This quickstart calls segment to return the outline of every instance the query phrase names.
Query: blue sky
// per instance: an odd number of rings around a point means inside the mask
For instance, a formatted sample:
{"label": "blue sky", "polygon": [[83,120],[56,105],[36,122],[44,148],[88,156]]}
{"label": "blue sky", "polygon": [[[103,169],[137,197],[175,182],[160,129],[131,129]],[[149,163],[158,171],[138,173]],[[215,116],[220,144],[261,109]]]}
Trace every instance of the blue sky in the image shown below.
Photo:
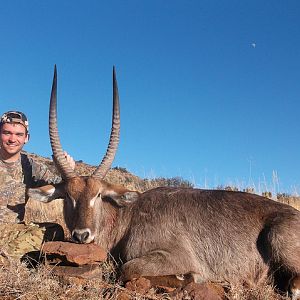
{"label": "blue sky", "polygon": [[200,187],[232,184],[242,187],[253,184],[257,188],[288,192],[300,192],[300,103],[300,1],[201,1],[197,0],[107,1],[0,1],[0,112],[15,109],[23,111],[29,116],[31,128],[31,139],[25,149],[48,157],[51,153],[48,135],[48,108],[54,63],[58,69],[58,124],[63,147],[77,160],[98,165],[106,149],[111,124],[112,90],[112,66],[116,65],[121,105],[121,140],[114,166],[121,166],[142,177],[181,176]]}

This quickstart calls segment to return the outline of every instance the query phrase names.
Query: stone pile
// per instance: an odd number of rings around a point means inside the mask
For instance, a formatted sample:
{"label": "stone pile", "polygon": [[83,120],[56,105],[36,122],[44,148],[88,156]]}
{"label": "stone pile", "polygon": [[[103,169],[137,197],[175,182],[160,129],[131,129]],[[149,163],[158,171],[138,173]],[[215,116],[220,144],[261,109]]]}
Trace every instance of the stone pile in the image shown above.
{"label": "stone pile", "polygon": [[[101,263],[106,260],[107,254],[101,247],[95,244],[77,244],[69,242],[46,242],[43,246],[42,251],[46,257],[46,263],[51,265],[51,269],[54,274],[66,278],[75,278],[81,281],[96,278],[102,278]],[[124,290],[119,292],[118,299],[127,300],[131,299],[135,293],[145,296],[146,299],[156,299],[157,292],[169,293],[170,297],[177,300],[182,299],[213,300],[220,300],[224,299],[223,287],[209,283],[204,283],[198,284],[194,282],[192,277],[188,275],[181,277],[171,275],[169,276],[162,276],[141,278],[127,282]]]}
{"label": "stone pile", "polygon": [[199,300],[222,300],[226,299],[225,297],[224,288],[220,284],[208,282],[198,283],[194,282],[192,276],[185,274],[179,280],[179,276],[171,275],[166,276],[146,277],[141,277],[137,279],[127,282],[125,286],[127,290],[136,292],[142,295],[149,295],[149,293],[154,286],[156,292],[165,294],[165,292],[169,294],[170,299],[179,300],[192,300],[190,299]]}
{"label": "stone pile", "polygon": [[60,276],[67,277],[74,277],[82,279],[102,278],[101,262],[105,261],[107,257],[107,254],[105,250],[99,246],[95,244],[77,244],[69,242],[62,242],[58,241],[56,242],[47,242],[43,245],[42,250],[46,257],[46,263],[50,265],[52,270],[53,274]]}

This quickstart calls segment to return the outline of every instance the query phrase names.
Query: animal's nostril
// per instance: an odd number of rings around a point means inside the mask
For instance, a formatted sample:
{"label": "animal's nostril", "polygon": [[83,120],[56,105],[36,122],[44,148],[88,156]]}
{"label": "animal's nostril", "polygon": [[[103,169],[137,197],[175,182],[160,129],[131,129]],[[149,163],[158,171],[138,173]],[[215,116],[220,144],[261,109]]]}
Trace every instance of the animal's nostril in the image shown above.
{"label": "animal's nostril", "polygon": [[78,232],[73,232],[72,237],[72,239],[76,242],[80,242],[80,234],[76,233]]}
{"label": "animal's nostril", "polygon": [[75,242],[80,243],[85,243],[88,239],[90,234],[89,231],[73,231],[72,236],[72,238]]}
{"label": "animal's nostril", "polygon": [[89,235],[89,232],[87,231],[83,233],[82,234],[82,241],[84,242],[88,239]]}

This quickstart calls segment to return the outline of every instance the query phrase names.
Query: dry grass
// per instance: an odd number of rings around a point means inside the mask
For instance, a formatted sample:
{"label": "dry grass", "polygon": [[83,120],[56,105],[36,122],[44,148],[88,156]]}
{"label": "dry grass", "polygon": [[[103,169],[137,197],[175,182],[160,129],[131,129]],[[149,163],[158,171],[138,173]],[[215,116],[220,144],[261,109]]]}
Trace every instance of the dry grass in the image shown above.
{"label": "dry grass", "polygon": [[285,203],[297,209],[298,210],[300,210],[300,197],[288,196],[283,196],[285,195],[278,197],[278,201],[284,203]]}
{"label": "dry grass", "polygon": [[[62,300],[69,299],[73,300],[86,299],[117,299],[121,300],[130,299],[142,300],[143,299],[162,300],[173,299],[167,294],[155,294],[155,290],[151,289],[145,296],[137,293],[128,291],[117,282],[112,265],[103,265],[103,278],[95,279],[87,281],[82,281],[74,279],[68,279],[62,278],[52,275],[50,266],[41,265],[34,269],[28,268],[27,264],[14,260],[10,260],[8,265],[0,267],[0,300],[20,299],[29,300]],[[266,284],[261,284],[250,288],[246,288],[240,285],[233,286],[227,291],[224,299],[239,300],[287,300],[288,298],[275,293],[272,287]]]}
{"label": "dry grass", "polygon": [[16,260],[10,259],[7,265],[1,267],[0,272],[0,296],[4,299],[60,299],[54,297],[54,295],[61,296],[66,290],[51,276],[50,271],[45,268],[40,268],[33,270],[28,269],[26,265]]}
{"label": "dry grass", "polygon": [[25,262],[9,259],[8,265],[0,267],[0,300],[20,299],[29,300],[62,300],[69,299],[73,300],[86,299],[143,299],[153,299],[158,300],[167,298],[163,296],[156,296],[153,289],[146,295],[141,295],[137,293],[128,291],[118,283],[113,269],[105,263],[102,267],[103,273],[103,278],[94,279],[85,281],[74,278],[63,278],[53,275],[51,271],[51,266],[44,265],[40,265],[36,268],[30,268]]}
{"label": "dry grass", "polygon": [[231,286],[231,287],[227,294],[227,299],[234,300],[284,300],[291,299],[287,296],[281,295],[277,293],[275,293],[273,288],[271,285],[265,284],[261,284],[250,288],[246,288],[242,286]]}

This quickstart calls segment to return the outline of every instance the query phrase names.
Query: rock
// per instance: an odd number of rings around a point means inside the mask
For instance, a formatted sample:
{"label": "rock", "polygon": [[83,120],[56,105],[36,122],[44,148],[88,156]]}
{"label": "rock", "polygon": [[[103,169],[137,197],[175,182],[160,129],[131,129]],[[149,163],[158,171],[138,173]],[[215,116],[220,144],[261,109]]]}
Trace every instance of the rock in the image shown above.
{"label": "rock", "polygon": [[140,277],[140,278],[129,281],[125,284],[125,286],[128,290],[137,292],[138,293],[144,295],[151,289],[151,282],[150,280],[143,277]]}
{"label": "rock", "polygon": [[74,277],[82,279],[89,280],[95,278],[101,278],[102,276],[102,271],[100,266],[95,264],[93,265],[87,265],[75,267],[69,266],[53,266],[51,269],[51,273],[52,273],[59,276],[68,277]]}
{"label": "rock", "polygon": [[48,255],[49,254],[60,257],[61,261],[65,261],[76,264],[76,265],[95,264],[106,260],[107,254],[105,250],[99,246],[95,244],[78,244],[67,242],[46,242],[41,251]]}
{"label": "rock", "polygon": [[185,286],[191,282],[193,282],[193,277],[189,274],[185,274],[180,276],[181,277],[175,275],[155,276],[145,276],[146,279],[150,280],[151,284],[151,286],[165,290],[166,292],[170,292],[176,289],[177,288]]}
{"label": "rock", "polygon": [[182,288],[177,290],[172,294],[171,294],[174,298],[175,299],[184,299],[205,300],[220,300],[225,299],[224,292],[223,288],[219,285],[211,283],[200,283],[202,284],[192,282]]}
{"label": "rock", "polygon": [[130,291],[134,291],[140,294],[145,295],[154,287],[164,293],[169,293],[172,299],[182,300],[181,299],[208,300],[220,300],[225,299],[224,288],[219,284],[209,282],[198,284],[200,283],[191,282],[192,278],[189,276],[184,276],[182,280],[173,274],[168,276],[156,276],[142,277],[129,281],[125,285],[126,289]]}

